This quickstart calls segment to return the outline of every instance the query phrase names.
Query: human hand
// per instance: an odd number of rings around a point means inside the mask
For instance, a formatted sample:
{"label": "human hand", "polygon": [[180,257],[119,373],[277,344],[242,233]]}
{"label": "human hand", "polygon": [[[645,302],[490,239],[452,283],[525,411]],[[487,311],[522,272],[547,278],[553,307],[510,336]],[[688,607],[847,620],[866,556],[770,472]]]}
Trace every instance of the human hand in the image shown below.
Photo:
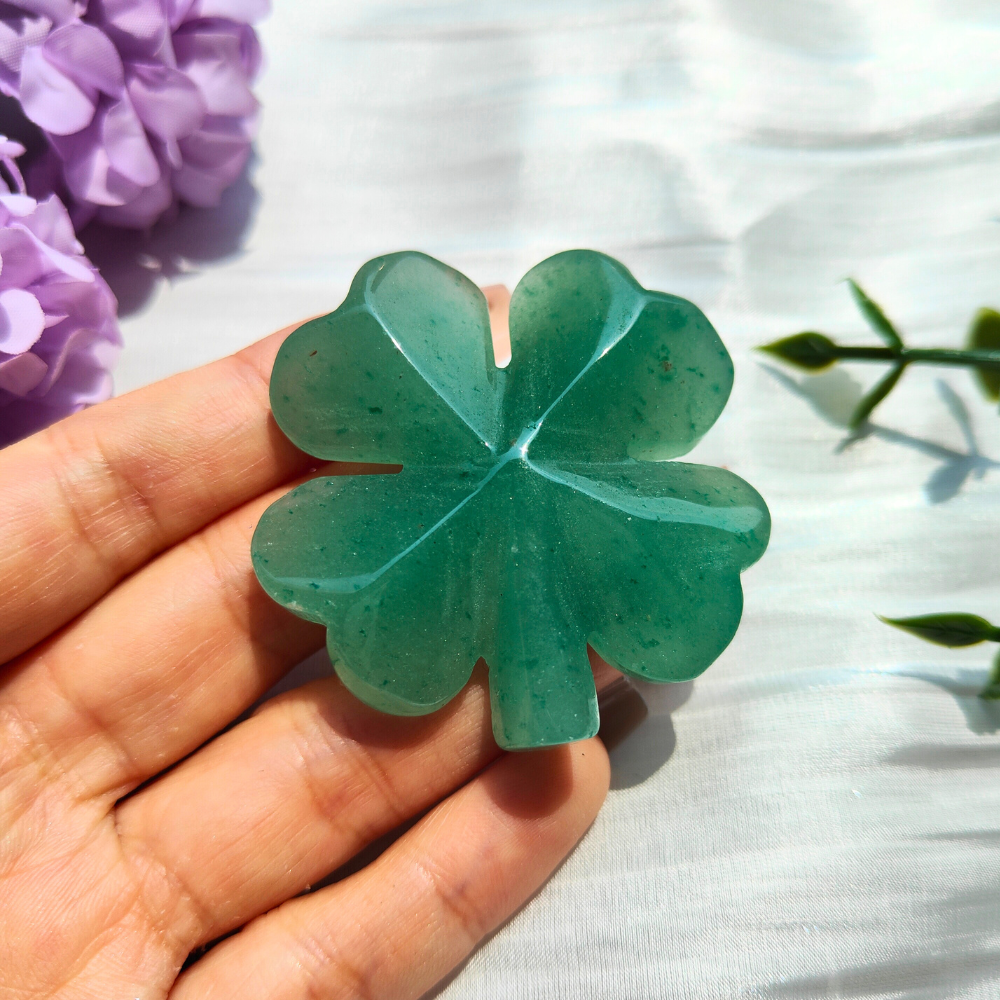
{"label": "human hand", "polygon": [[[195,1000],[418,997],[449,971],[539,886],[592,822],[608,789],[608,758],[597,740],[522,754],[502,755],[492,739],[485,677],[478,671],[462,694],[441,711],[423,718],[384,717],[355,700],[335,678],[320,680],[266,702],[252,717],[217,735],[323,640],[323,629],[291,616],[262,593],[250,568],[250,537],[260,513],[316,465],[284,439],[269,413],[266,382],[284,331],[232,357],[98,406],[0,452],[0,822],[0,999]],[[428,811],[377,859],[341,881],[294,899],[378,838]],[[181,973],[190,951],[242,927]]]}

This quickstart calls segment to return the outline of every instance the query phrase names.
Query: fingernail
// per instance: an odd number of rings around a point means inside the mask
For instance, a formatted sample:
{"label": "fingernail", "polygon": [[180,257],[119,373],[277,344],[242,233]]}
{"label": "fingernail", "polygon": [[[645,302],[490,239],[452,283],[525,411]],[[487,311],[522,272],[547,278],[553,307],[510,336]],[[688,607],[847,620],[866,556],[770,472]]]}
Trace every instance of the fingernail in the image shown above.
{"label": "fingernail", "polygon": [[490,320],[496,367],[504,368],[509,364],[511,357],[509,326],[509,310],[511,294],[505,285],[491,285],[483,287],[482,291],[486,297]]}

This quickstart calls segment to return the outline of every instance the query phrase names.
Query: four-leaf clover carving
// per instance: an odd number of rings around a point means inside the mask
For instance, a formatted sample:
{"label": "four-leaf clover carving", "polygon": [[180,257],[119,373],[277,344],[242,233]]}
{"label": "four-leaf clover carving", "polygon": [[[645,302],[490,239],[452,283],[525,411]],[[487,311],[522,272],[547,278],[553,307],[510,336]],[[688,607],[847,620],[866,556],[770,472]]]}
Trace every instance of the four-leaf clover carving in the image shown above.
{"label": "four-leaf clover carving", "polygon": [[726,470],[667,461],[687,452],[721,414],[733,382],[730,357],[703,313],[682,298],[643,289],[621,264],[597,252],[571,250],[536,265],[515,288],[510,309],[512,361],[505,370],[494,365],[488,312],[482,293],[466,277],[430,257],[410,252],[379,257],[360,269],[341,308],[294,331],[279,351],[271,381],[271,405],[280,428],[307,453],[328,460],[402,465],[397,474],[321,476],[297,488],[267,509],[253,540],[254,569],[269,595],[299,615],[326,625],[333,666],[348,688],[372,706],[394,714],[421,714],[439,709],[461,689],[480,656],[488,663],[494,734],[503,748],[524,748],[585,739],[599,727],[586,643],[627,674],[655,681],[680,681],[703,672],[735,634],[743,606],[739,573],[763,554],[769,531],[768,509],[753,488]]}

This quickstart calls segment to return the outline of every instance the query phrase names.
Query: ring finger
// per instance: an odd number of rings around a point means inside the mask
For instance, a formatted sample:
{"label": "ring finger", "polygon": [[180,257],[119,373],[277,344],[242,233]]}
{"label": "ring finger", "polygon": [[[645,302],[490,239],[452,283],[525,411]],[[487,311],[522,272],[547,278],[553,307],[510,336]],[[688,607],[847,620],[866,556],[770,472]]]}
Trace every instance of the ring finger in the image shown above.
{"label": "ring finger", "polygon": [[607,756],[597,739],[525,754],[508,754],[432,811],[375,862],[349,878],[305,898],[292,900],[257,920],[192,967],[177,983],[170,1000],[209,1000],[238,996],[246,1000],[304,1000],[311,997],[410,1000],[420,996],[459,962],[486,935],[530,896],[591,824],[607,791],[609,773]]}

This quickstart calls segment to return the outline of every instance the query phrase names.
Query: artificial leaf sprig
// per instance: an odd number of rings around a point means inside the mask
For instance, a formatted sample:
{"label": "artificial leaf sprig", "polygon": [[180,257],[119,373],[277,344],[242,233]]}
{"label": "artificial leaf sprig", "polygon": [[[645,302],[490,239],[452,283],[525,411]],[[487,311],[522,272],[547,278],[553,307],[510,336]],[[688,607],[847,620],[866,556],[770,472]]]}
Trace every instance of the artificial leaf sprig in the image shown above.
{"label": "artificial leaf sprig", "polygon": [[875,408],[888,396],[910,364],[923,363],[970,367],[974,369],[982,392],[993,402],[1000,400],[1000,312],[989,308],[980,309],[973,318],[967,337],[967,349],[909,348],[879,305],[872,300],[852,278],[847,282],[860,310],[872,328],[885,342],[885,347],[846,346],[837,344],[822,333],[807,330],[763,346],[759,349],[801,369],[816,373],[844,360],[888,362],[891,366],[888,372],[861,400],[851,415],[849,426],[854,431],[867,420]]}
{"label": "artificial leaf sprig", "polygon": [[[929,642],[951,648],[957,648],[975,645],[986,641],[1000,643],[1000,629],[979,616],[965,613],[944,613],[896,619],[879,616],[883,622],[911,633]],[[986,686],[979,693],[979,697],[988,700],[1000,700],[1000,652],[996,657]]]}

